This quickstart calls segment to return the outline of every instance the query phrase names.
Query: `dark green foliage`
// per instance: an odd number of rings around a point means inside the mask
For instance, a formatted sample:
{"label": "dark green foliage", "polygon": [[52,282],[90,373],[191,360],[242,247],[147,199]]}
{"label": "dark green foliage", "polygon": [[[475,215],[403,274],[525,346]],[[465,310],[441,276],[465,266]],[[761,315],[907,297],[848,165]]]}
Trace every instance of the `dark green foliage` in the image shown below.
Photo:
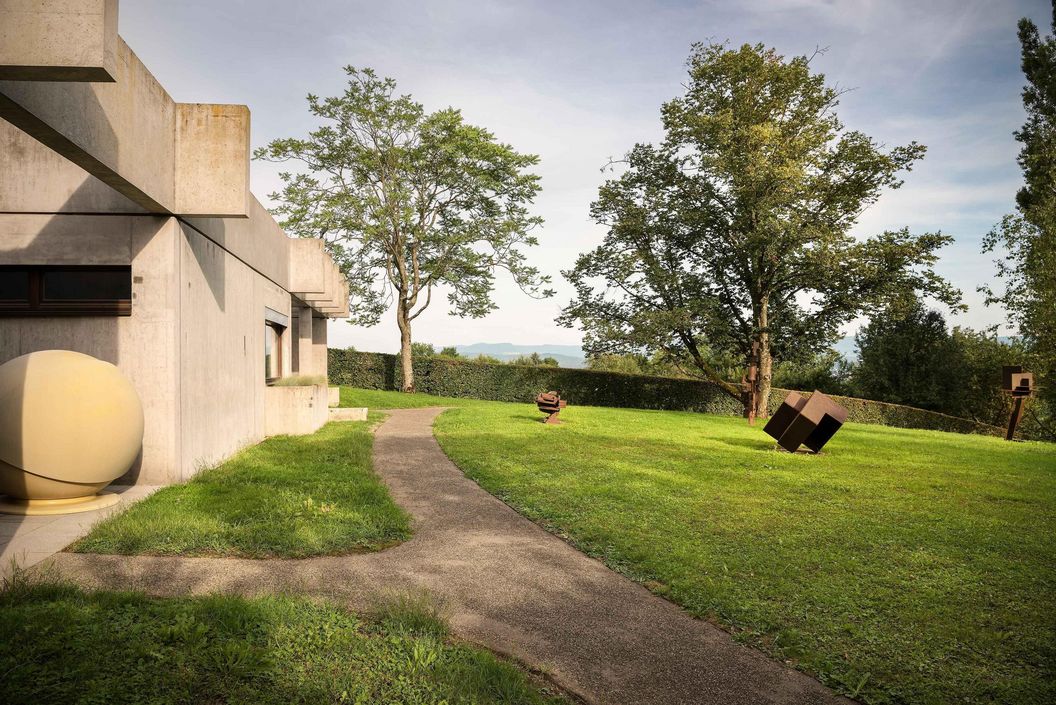
{"label": "dark green foliage", "polygon": [[1006,216],[984,239],[984,252],[998,252],[1004,256],[996,262],[1000,286],[979,287],[987,296],[987,303],[1003,305],[1031,353],[1029,365],[1038,378],[1040,399],[1029,421],[1041,420],[1052,435],[1056,426],[1056,37],[1041,37],[1036,24],[1025,18],[1019,22],[1022,68],[1027,81],[1022,96],[1028,120],[1014,136],[1022,145],[1018,160],[1026,182],[1017,194],[1017,212]]}
{"label": "dark green foliage", "polygon": [[417,603],[403,605],[399,614],[376,620],[359,618],[334,605],[284,597],[245,598],[221,596],[156,600],[136,593],[88,593],[70,585],[28,583],[22,577],[0,592],[0,699],[7,705],[43,705],[52,703],[181,705],[187,703],[223,703],[250,705],[284,705],[320,703],[434,705],[458,703],[540,705],[567,701],[549,696],[516,667],[483,650],[445,640],[446,625],[427,612],[416,614]]}
{"label": "dark green foliage", "polygon": [[856,336],[859,359],[854,371],[855,389],[865,398],[945,412],[961,408],[961,400],[965,387],[963,371],[957,364],[956,350],[941,313],[926,309],[919,301],[907,306],[894,308],[875,316]]}
{"label": "dark green foliage", "polygon": [[[744,410],[740,404],[713,384],[693,379],[656,377],[581,369],[495,364],[430,358],[414,362],[419,391],[430,395],[500,401],[529,402],[541,391],[558,390],[571,404],[598,406],[692,411],[725,415],[739,415]],[[924,410],[860,399],[834,397],[850,411],[850,420],[892,426],[994,435],[1000,433],[1000,429]],[[400,365],[398,356],[381,353],[367,353],[331,348],[329,352],[329,383],[372,390],[400,390]],[[772,412],[779,406],[788,390],[776,389],[769,403]]]}
{"label": "dark green foliage", "polygon": [[803,390],[819,389],[828,394],[853,395],[851,377],[854,366],[833,349],[802,361],[793,360],[780,362],[774,366],[773,381],[776,388]]}

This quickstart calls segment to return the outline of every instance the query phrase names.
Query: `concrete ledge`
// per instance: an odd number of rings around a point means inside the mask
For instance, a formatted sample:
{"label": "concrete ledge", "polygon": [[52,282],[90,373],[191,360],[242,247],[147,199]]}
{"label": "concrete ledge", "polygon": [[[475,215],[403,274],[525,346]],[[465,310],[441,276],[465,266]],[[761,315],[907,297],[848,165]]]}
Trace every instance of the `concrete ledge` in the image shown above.
{"label": "concrete ledge", "polygon": [[38,0],[0,0],[0,80],[114,82],[117,74],[115,51],[118,29],[118,0],[63,0],[59,2],[42,2]]}
{"label": "concrete ledge", "polygon": [[340,386],[328,386],[328,407],[338,407],[340,403]]}
{"label": "concrete ledge", "polygon": [[327,393],[325,384],[310,386],[268,386],[265,391],[265,436],[286,435],[303,435],[313,433],[324,425],[328,419]]}
{"label": "concrete ledge", "polygon": [[368,409],[364,407],[360,408],[346,407],[348,408],[329,408],[329,421],[364,421],[367,419]]}

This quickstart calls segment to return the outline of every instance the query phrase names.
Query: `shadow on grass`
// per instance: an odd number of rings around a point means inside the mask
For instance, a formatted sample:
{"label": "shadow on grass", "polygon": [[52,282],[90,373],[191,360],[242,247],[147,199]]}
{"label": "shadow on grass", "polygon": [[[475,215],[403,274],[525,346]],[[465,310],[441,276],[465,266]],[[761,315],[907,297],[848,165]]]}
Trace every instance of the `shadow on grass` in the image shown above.
{"label": "shadow on grass", "polygon": [[509,703],[513,705],[557,705],[568,701],[547,695],[550,688],[534,682],[516,666],[481,649],[449,640],[446,622],[425,594],[390,602],[382,616],[363,618],[332,604],[285,596],[247,598],[222,595],[163,599],[132,592],[87,592],[68,583],[18,573],[0,589],[0,691],[11,705],[59,702],[176,703],[250,702],[264,705],[320,702]]}

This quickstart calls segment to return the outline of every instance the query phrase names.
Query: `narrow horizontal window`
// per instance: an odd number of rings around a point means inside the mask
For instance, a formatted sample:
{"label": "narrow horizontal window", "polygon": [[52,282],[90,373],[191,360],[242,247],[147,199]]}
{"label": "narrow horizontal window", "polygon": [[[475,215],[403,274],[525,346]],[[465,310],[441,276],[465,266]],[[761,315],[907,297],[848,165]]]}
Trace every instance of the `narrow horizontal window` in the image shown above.
{"label": "narrow horizontal window", "polygon": [[132,280],[130,266],[0,266],[0,316],[126,316],[131,314]]}
{"label": "narrow horizontal window", "polygon": [[0,301],[7,302],[28,302],[30,297],[30,280],[29,273],[24,270],[10,270],[0,269]]}

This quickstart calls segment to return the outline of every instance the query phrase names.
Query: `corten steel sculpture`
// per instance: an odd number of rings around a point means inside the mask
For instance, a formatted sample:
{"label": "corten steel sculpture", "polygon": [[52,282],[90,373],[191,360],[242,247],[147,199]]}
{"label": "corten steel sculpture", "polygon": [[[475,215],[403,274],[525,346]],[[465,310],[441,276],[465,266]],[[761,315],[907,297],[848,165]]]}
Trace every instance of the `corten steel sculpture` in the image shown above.
{"label": "corten steel sculpture", "polygon": [[561,410],[567,406],[567,402],[561,399],[559,394],[555,391],[548,391],[550,392],[540,393],[536,398],[537,408],[548,416],[542,422],[548,424],[560,424],[559,414]]}
{"label": "corten steel sculpture", "polygon": [[808,400],[795,392],[790,392],[778,410],[770,419],[764,428],[765,432],[776,439],[781,447],[790,452],[796,452],[800,445],[805,445],[815,453],[819,453],[823,447],[839,429],[846,420],[848,412],[822,392],[815,390]]}
{"label": "corten steel sculpture", "polygon": [[1035,388],[1033,373],[1025,372],[1021,366],[1003,366],[1002,371],[1002,386],[1004,391],[1014,397],[1013,406],[1006,434],[1006,440],[1013,440],[1016,429],[1021,419],[1025,399],[1034,395]]}
{"label": "corten steel sculpture", "polygon": [[759,391],[758,373],[760,354],[759,342],[753,342],[747,370],[741,379],[742,391],[742,402],[745,408],[745,413],[750,425],[754,425],[756,414],[756,403]]}

